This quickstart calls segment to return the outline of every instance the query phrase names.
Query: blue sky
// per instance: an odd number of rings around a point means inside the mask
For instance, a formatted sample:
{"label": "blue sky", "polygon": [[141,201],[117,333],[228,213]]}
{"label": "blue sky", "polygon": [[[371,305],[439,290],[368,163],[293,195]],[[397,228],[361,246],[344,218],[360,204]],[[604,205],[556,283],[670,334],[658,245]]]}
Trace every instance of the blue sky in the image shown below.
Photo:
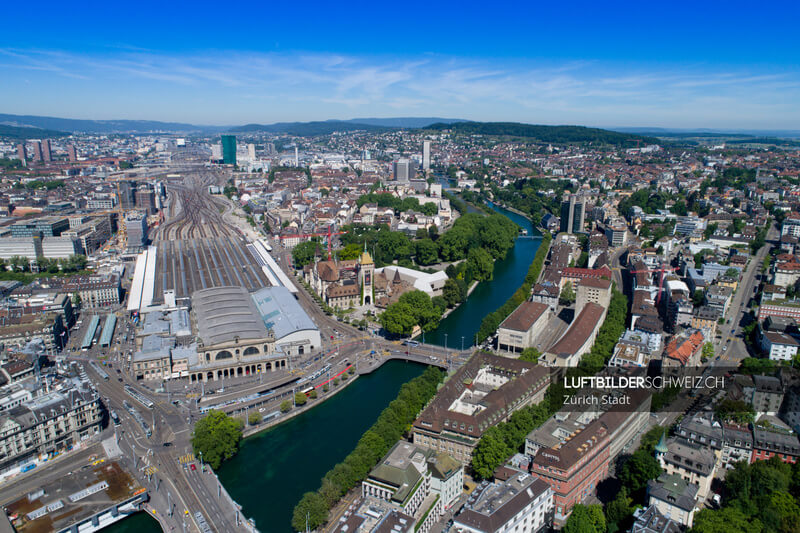
{"label": "blue sky", "polygon": [[553,124],[776,129],[800,129],[800,45],[796,36],[800,2],[557,2],[537,3],[341,2],[216,2],[69,3],[63,2],[5,3],[2,13],[6,22],[0,36],[0,112],[100,119],[123,118],[226,124],[382,116],[431,116]]}

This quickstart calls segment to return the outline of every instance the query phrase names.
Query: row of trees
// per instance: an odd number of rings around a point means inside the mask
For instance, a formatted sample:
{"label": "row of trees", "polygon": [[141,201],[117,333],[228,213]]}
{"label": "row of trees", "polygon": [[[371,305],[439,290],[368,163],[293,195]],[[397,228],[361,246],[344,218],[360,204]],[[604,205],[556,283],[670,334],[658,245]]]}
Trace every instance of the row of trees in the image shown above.
{"label": "row of trees", "polygon": [[294,508],[292,525],[296,531],[304,531],[307,526],[312,529],[316,529],[327,522],[330,510],[346,492],[362,481],[377,463],[404,434],[419,412],[434,395],[440,382],[444,376],[444,372],[434,367],[428,367],[423,374],[403,385],[396,399],[387,406],[372,426],[361,438],[353,451],[340,463],[325,474],[317,491],[305,493],[300,501]]}
{"label": "row of trees", "polygon": [[549,233],[545,233],[522,285],[506,302],[503,306],[484,317],[478,332],[478,343],[482,342],[496,331],[502,321],[508,316],[523,302],[529,297],[533,286],[538,279],[544,264],[549,248],[552,237]]}
{"label": "row of trees", "polygon": [[13,187],[19,189],[25,188],[31,190],[44,189],[49,190],[53,190],[64,186],[63,180],[57,179],[51,180],[33,180],[26,183],[18,182]]}
{"label": "row of trees", "polygon": [[379,317],[381,324],[385,330],[394,335],[410,335],[417,325],[424,331],[431,331],[437,327],[447,305],[446,300],[441,296],[432,298],[424,292],[418,290],[414,290],[402,294],[397,302],[392,303]]}
{"label": "row of trees", "polygon": [[88,262],[86,257],[82,255],[73,255],[66,259],[53,259],[41,258],[36,261],[39,275],[31,273],[31,268],[29,259],[21,256],[14,256],[6,260],[0,259],[0,279],[7,280],[13,280],[28,283],[36,277],[40,277],[44,275],[56,275],[80,273],[86,269]]}

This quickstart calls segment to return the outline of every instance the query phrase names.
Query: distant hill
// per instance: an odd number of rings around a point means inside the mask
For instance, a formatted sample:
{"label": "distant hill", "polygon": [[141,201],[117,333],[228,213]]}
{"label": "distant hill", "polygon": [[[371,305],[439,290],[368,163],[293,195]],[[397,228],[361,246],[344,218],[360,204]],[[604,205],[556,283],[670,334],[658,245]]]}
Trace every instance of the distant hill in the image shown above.
{"label": "distant hill", "polygon": [[123,133],[180,133],[223,131],[229,127],[209,126],[201,126],[183,123],[166,122],[143,120],[94,120],[74,119],[40,116],[24,115],[0,114],[0,124],[19,127],[29,127],[64,131],[75,133],[96,133],[100,134]]}
{"label": "distant hill", "polygon": [[0,138],[19,140],[31,138],[50,138],[67,136],[70,133],[46,129],[31,127],[22,127],[0,124]]}
{"label": "distant hill", "polygon": [[384,131],[391,128],[374,125],[357,123],[349,121],[343,121],[331,120],[329,121],[297,122],[286,122],[263,125],[261,124],[251,124],[235,127],[228,130],[231,133],[252,133],[261,132],[279,134],[285,134],[299,136],[313,136],[326,135],[336,132],[340,132],[362,130],[375,132],[376,131]]}
{"label": "distant hill", "polygon": [[445,124],[439,123],[428,126],[423,129],[440,130],[450,130],[456,133],[520,137],[550,143],[573,143],[588,142],[621,146],[631,146],[637,143],[657,143],[659,139],[633,134],[580,126],[559,126],[537,125],[509,122],[461,122],[453,124]]}
{"label": "distant hill", "polygon": [[437,123],[450,124],[467,121],[462,119],[458,119],[434,117],[397,117],[395,118],[357,118],[344,121],[360,124],[364,124],[376,126],[382,126],[392,128],[422,128]]}
{"label": "distant hill", "polygon": [[800,138],[800,130],[759,130],[737,129],[724,129],[718,130],[714,129],[702,128],[692,129],[648,127],[614,127],[609,129],[613,131],[670,138],[672,137],[679,138],[695,137],[700,138],[720,137],[739,138],[749,137],[768,138],[786,138],[793,139]]}

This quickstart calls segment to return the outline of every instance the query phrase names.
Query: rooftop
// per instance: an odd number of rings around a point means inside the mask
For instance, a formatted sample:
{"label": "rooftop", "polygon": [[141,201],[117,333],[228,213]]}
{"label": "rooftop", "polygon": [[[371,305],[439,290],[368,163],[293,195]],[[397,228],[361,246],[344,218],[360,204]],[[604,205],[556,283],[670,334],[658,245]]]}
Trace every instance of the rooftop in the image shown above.
{"label": "rooftop", "polygon": [[504,320],[500,325],[501,328],[509,329],[517,331],[526,331],[550,308],[547,304],[525,301]]}
{"label": "rooftop", "polygon": [[261,339],[267,337],[267,329],[246,289],[238,286],[226,286],[199,290],[192,295],[192,306],[197,318],[198,335],[206,345],[214,345],[233,341],[237,339]]}

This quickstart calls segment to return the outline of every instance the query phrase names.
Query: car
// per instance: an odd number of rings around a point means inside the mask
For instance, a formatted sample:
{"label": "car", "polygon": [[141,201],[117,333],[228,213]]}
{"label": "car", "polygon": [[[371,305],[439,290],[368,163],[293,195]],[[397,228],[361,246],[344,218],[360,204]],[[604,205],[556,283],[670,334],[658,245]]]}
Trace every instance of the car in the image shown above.
{"label": "car", "polygon": [[196,471],[196,467],[194,463],[193,463],[189,465],[191,466],[190,467],[191,471]]}
{"label": "car", "polygon": [[172,442],[165,442],[164,444],[163,442],[163,447],[170,447],[172,446]]}
{"label": "car", "polygon": [[117,378],[119,382],[123,382],[123,379],[120,377]]}

